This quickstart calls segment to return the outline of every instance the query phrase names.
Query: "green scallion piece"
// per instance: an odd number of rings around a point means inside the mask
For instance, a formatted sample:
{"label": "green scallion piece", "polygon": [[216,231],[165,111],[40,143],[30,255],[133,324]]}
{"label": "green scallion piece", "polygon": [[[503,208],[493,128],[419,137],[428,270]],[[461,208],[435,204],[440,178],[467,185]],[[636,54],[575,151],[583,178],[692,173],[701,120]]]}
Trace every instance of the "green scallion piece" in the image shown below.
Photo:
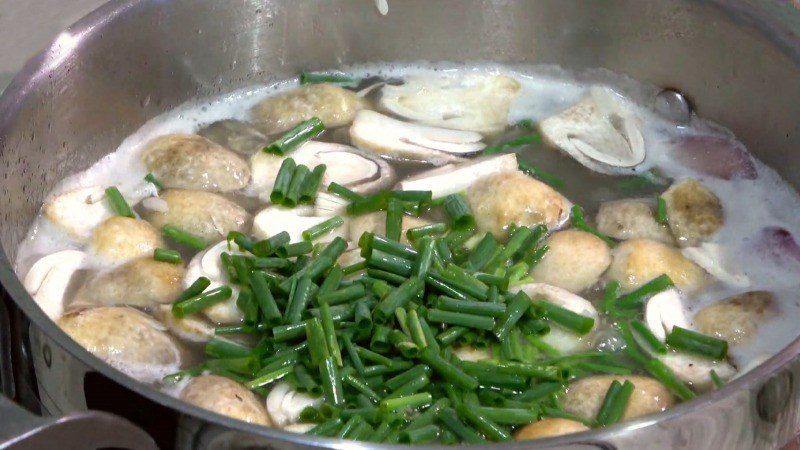
{"label": "green scallion piece", "polygon": [[164,225],[162,228],[162,232],[164,236],[178,244],[183,245],[198,251],[206,248],[207,244],[205,239],[182,230],[171,225]]}
{"label": "green scallion piece", "polygon": [[675,325],[666,338],[666,343],[676,349],[696,354],[708,358],[716,360],[722,360],[727,356],[728,344],[726,341]]}
{"label": "green scallion piece", "polygon": [[438,418],[454,433],[465,443],[472,444],[481,444],[487,442],[476,430],[462,422],[454,409],[448,407],[444,407],[439,411]]}
{"label": "green scallion piece", "polygon": [[529,297],[524,292],[520,291],[512,297],[511,301],[507,305],[506,311],[503,317],[498,320],[493,330],[493,332],[497,338],[501,341],[507,337],[514,325],[518,322],[531,306],[531,302]]}
{"label": "green scallion piece", "polygon": [[318,294],[317,299],[320,304],[325,303],[332,305],[336,305],[350,302],[363,297],[366,293],[364,285],[359,283],[351,285],[335,291]]}
{"label": "green scallion piece", "polygon": [[355,200],[351,201],[351,203],[347,205],[346,210],[347,213],[352,216],[356,216],[387,209],[390,196],[388,192],[381,192],[365,197],[361,197]]}
{"label": "green scallion piece", "polygon": [[433,322],[467,327],[484,330],[492,330],[495,325],[495,321],[493,317],[489,316],[471,314],[435,309],[429,309],[427,313],[427,319]]}
{"label": "green scallion piece", "polygon": [[562,307],[546,301],[538,301],[534,303],[534,307],[540,312],[542,316],[580,335],[584,335],[588,333],[593,329],[595,322],[594,318],[581,315]]}
{"label": "green scallion piece", "polygon": [[443,378],[447,380],[457,387],[464,389],[472,390],[477,388],[479,383],[476,378],[466,373],[460,368],[443,358],[440,354],[430,347],[426,347],[420,354],[420,359],[429,366]]}
{"label": "green scallion piece", "polygon": [[434,247],[435,243],[432,237],[428,236],[424,236],[419,243],[419,253],[412,266],[412,270],[411,274],[417,278],[424,279],[432,264],[434,256]]}
{"label": "green scallion piece", "polygon": [[387,208],[385,226],[385,234],[387,239],[394,241],[399,242],[402,232],[403,211],[402,204],[399,200],[392,198],[387,202]]}
{"label": "green scallion piece", "polygon": [[630,323],[632,329],[644,340],[653,351],[659,354],[667,354],[667,349],[663,342],[660,341],[644,323],[638,320],[635,320]]}
{"label": "green scallion piece", "polygon": [[425,284],[423,281],[417,278],[411,278],[406,281],[397,288],[393,290],[382,300],[378,304],[374,310],[374,317],[380,322],[384,322],[390,318],[394,313],[395,309],[403,307],[423,291]]}
{"label": "green scallion piece", "polygon": [[312,241],[330,233],[335,229],[343,225],[344,221],[340,216],[334,216],[302,232],[303,239],[307,241]]}
{"label": "green scallion piece", "polygon": [[477,315],[492,317],[502,317],[505,313],[506,309],[506,305],[502,303],[494,303],[478,301],[460,300],[445,296],[439,296],[436,303],[437,308],[442,310]]}
{"label": "green scallion piece", "polygon": [[464,403],[456,404],[456,410],[460,417],[466,418],[468,422],[472,423],[476,429],[483,433],[488,438],[493,441],[507,441],[512,439],[510,432],[501,426],[479,413],[477,409],[470,406]]}
{"label": "green scallion piece", "polygon": [[336,329],[331,312],[331,308],[329,304],[324,302],[320,304],[320,316],[329,355],[333,357],[339,367],[343,367],[341,352],[336,333]]}
{"label": "green scallion piece", "polygon": [[463,230],[471,228],[475,226],[475,220],[466,198],[461,194],[452,194],[445,197],[443,205],[445,212],[453,224],[453,229]]}
{"label": "green scallion piece", "polygon": [[490,233],[486,233],[478,244],[468,257],[467,263],[467,267],[476,271],[481,270],[494,258],[503,252],[495,237]]}
{"label": "green scallion piece", "polygon": [[182,318],[186,316],[200,311],[215,304],[223,301],[231,297],[232,293],[232,289],[228,286],[222,286],[197,295],[193,297],[175,302],[172,307],[172,313],[177,318]]}
{"label": "green scallion piece", "polygon": [[317,288],[308,276],[303,276],[298,279],[293,293],[290,297],[286,308],[284,320],[289,324],[295,324],[300,323],[302,314],[310,302],[314,292]]}
{"label": "green scallion piece", "polygon": [[152,184],[156,187],[157,190],[160,190],[165,189],[164,188],[163,184],[159,181],[153,173],[148,173],[144,178],[146,181]]}
{"label": "green scallion piece", "polygon": [[415,227],[411,228],[406,231],[406,236],[408,240],[412,242],[416,242],[424,236],[438,236],[443,234],[446,232],[447,228],[446,224],[442,223],[435,223],[431,224]]}
{"label": "green scallion piece", "polygon": [[270,195],[270,201],[274,204],[283,205],[290,186],[292,181],[293,176],[297,166],[295,162],[292,158],[285,158],[280,167]]}
{"label": "green scallion piece", "polygon": [[312,84],[320,84],[324,83],[337,85],[343,87],[355,88],[360,84],[361,79],[342,73],[332,72],[302,72],[299,77],[300,83],[301,85]]}
{"label": "green scallion piece", "polygon": [[657,198],[657,204],[655,216],[656,222],[663,225],[668,225],[667,205],[665,199],[659,195]]}
{"label": "green scallion piece", "polygon": [[280,138],[264,148],[265,152],[277,155],[282,156],[292,151],[305,142],[321,134],[326,129],[323,123],[317,116],[302,122],[290,130]]}
{"label": "green scallion piece", "polygon": [[390,399],[385,399],[380,402],[380,408],[386,411],[392,411],[404,409],[417,409],[432,404],[432,395],[428,392],[419,393]]}
{"label": "green scallion piece", "polygon": [[157,261],[170,263],[175,264],[181,264],[183,261],[179,252],[173,250],[161,248],[155,248],[153,255],[153,259]]}
{"label": "green scallion piece", "polygon": [[333,182],[328,185],[327,191],[330,193],[338,196],[345,200],[352,202],[360,200],[364,198],[364,197],[337,183]]}
{"label": "green scallion piece", "polygon": [[296,166],[293,172],[291,180],[287,190],[286,189],[282,204],[287,207],[294,208],[300,201],[301,190],[306,178],[310,176],[310,169],[306,166],[301,164]]}
{"label": "green scallion piece", "polygon": [[531,143],[540,142],[541,138],[538,133],[533,133],[525,135],[487,147],[483,149],[481,153],[484,155],[492,155],[506,152],[513,148],[533,144]]}
{"label": "green scallion piece", "polygon": [[418,254],[417,250],[411,247],[375,234],[370,232],[365,231],[359,238],[358,244],[361,249],[361,257],[368,258],[375,249],[389,254],[407,259],[414,259]]}
{"label": "green scallion piece", "polygon": [[442,430],[436,425],[430,424],[415,429],[402,431],[399,438],[399,443],[410,444],[421,444],[435,441],[439,436]]}
{"label": "green scallion piece", "polygon": [[709,376],[715,388],[715,389],[719,389],[723,387],[725,383],[724,382],[714,369],[710,369]]}
{"label": "green scallion piece", "polygon": [[117,216],[132,218],[136,218],[132,210],[120,192],[117,187],[112,186],[105,189],[105,195],[111,208]]}
{"label": "green scallion piece", "polygon": [[619,381],[614,380],[611,384],[602,403],[596,418],[597,423],[603,426],[614,424],[620,420],[626,408],[631,395],[634,389],[634,385],[627,379],[622,385]]}
{"label": "green scallion piece", "polygon": [[254,243],[252,251],[253,254],[260,257],[266,257],[275,253],[277,249],[289,243],[290,241],[290,236],[287,231],[283,231],[267,239]]}
{"label": "green scallion piece", "polygon": [[534,178],[535,178],[556,189],[562,189],[565,185],[564,181],[552,174],[545,172],[526,161],[522,160],[518,160],[518,166],[519,170]]}
{"label": "green scallion piece", "polygon": [[663,384],[674,394],[683,401],[687,401],[695,397],[694,392],[682,381],[661,361],[657,359],[651,359],[644,364],[645,369],[655,378],[659,380]]}
{"label": "green scallion piece", "polygon": [[292,243],[284,245],[280,247],[275,251],[277,255],[282,258],[289,258],[307,254],[313,252],[313,244],[308,241],[299,241],[301,242]]}
{"label": "green scallion piece", "polygon": [[[324,330],[320,320],[314,317],[304,322],[302,329],[310,346],[308,346],[312,364],[316,365],[320,365],[323,360],[330,356]],[[274,328],[272,333],[275,333]]]}
{"label": "green scallion piece", "polygon": [[573,226],[577,229],[593,234],[605,242],[609,247],[613,247],[616,245],[615,241],[592,227],[585,221],[583,209],[577,205],[572,206],[570,220]]}
{"label": "green scallion piece", "polygon": [[254,389],[266,386],[280,379],[293,372],[294,368],[293,366],[286,366],[275,370],[269,373],[262,375],[255,379],[249,382],[244,385],[249,389]]}
{"label": "green scallion piece", "polygon": [[316,197],[326,171],[327,167],[325,164],[316,165],[309,175],[305,178],[300,190],[300,203],[313,203]]}
{"label": "green scallion piece", "polygon": [[414,191],[410,190],[408,191],[391,191],[390,196],[393,198],[404,201],[420,203],[425,202],[430,202],[432,199],[432,191]]}
{"label": "green scallion piece", "polygon": [[616,300],[617,300],[621,286],[619,281],[613,280],[606,285],[601,303],[601,311],[607,314],[611,313],[614,309]]}
{"label": "green scallion piece", "polygon": [[620,309],[626,309],[639,307],[645,299],[653,295],[661,292],[675,285],[667,275],[663,274],[648,282],[632,292],[629,293],[618,299],[615,306]]}

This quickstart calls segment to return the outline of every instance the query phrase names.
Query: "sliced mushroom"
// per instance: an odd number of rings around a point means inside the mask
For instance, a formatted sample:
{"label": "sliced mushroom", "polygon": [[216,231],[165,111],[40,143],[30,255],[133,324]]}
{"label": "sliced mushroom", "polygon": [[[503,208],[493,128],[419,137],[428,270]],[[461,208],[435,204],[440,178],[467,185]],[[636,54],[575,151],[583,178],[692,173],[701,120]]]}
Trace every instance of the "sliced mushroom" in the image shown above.
{"label": "sliced mushroom", "polygon": [[[599,314],[591,302],[562,288],[542,283],[529,283],[510,288],[511,292],[524,291],[533,301],[544,300],[581,315],[593,318],[595,322],[593,332],[597,327],[599,319]],[[588,337],[591,333],[584,336],[580,336],[552,322],[550,332],[542,336],[542,341],[552,346],[564,354],[569,354],[584,351],[591,345]]]}
{"label": "sliced mushroom", "polygon": [[92,277],[78,289],[72,304],[80,306],[85,305],[103,306],[126,305],[142,307],[149,307],[172,302],[180,295],[185,272],[182,266],[169,263],[156,261],[149,256],[132,260],[108,271],[98,273]]}
{"label": "sliced mushroom", "polygon": [[337,195],[330,194],[326,192],[318,192],[315,202],[314,209],[315,215],[322,216],[345,215],[347,206],[350,202]]}
{"label": "sliced mushroom", "polygon": [[[319,216],[311,215],[314,211],[300,208],[289,209],[276,206],[270,206],[261,211],[254,217],[253,224],[253,234],[256,239],[265,239],[284,231],[289,233],[291,242],[303,241],[302,232],[329,219],[332,216]],[[343,224],[328,234],[317,239],[316,242],[328,242],[332,240],[336,237],[342,237],[347,236],[348,228],[348,223]]]}
{"label": "sliced mushroom", "polygon": [[245,187],[250,182],[250,170],[246,162],[235,153],[201,136],[186,134],[171,134],[156,138],[145,145],[142,154],[142,160],[149,171],[167,188],[197,189],[218,192],[231,192]]}
{"label": "sliced mushroom", "polygon": [[752,291],[740,294],[718,301],[703,308],[696,314],[694,319],[697,329],[704,334],[711,335],[727,341],[733,345],[745,342],[755,334],[759,326],[778,313],[775,300],[771,293],[763,291]]}
{"label": "sliced mushroom", "polygon": [[192,379],[183,390],[180,395],[180,399],[199,407],[229,417],[251,423],[267,426],[273,426],[266,411],[260,400],[249,390],[240,384],[228,378],[215,375],[203,375]]}
{"label": "sliced mushroom", "polygon": [[463,361],[476,362],[490,360],[494,357],[491,348],[478,348],[466,345],[453,347],[453,354],[459,359]]}
{"label": "sliced mushroom", "polygon": [[526,425],[515,432],[514,437],[516,441],[531,440],[565,435],[589,430],[590,428],[580,422],[572,420],[560,418],[545,418],[538,421]]}
{"label": "sliced mushroom", "polygon": [[604,241],[593,234],[587,232],[575,230],[564,230],[552,234],[546,241],[549,249],[539,263],[531,270],[530,274],[536,281],[560,287],[574,293],[580,292],[596,284],[611,262],[611,252],[608,246]]}
{"label": "sliced mushroom", "polygon": [[47,219],[65,232],[72,238],[83,243],[91,237],[93,229],[114,214],[105,198],[104,188],[97,186],[92,187],[78,188],[61,194],[50,200],[44,206],[44,214]]}
{"label": "sliced mushroom", "polygon": [[[350,218],[349,232],[347,236],[350,241],[357,242],[363,233],[368,231],[378,235],[385,235],[386,229],[386,212],[380,211],[378,212],[369,213]],[[407,243],[406,231],[409,229],[432,223],[426,219],[418,217],[403,215],[401,225],[401,243]]]}
{"label": "sliced mushroom", "polygon": [[72,338],[94,355],[124,373],[142,382],[154,382],[180,369],[182,358],[182,349],[165,331],[163,325],[147,315],[132,308],[124,307],[98,307],[64,315],[58,321],[58,325]]}
{"label": "sliced mushroom", "polygon": [[[311,141],[306,143],[289,155],[296,163],[305,165],[312,169],[318,165],[325,164],[326,168],[321,185],[326,186],[333,182],[344,186],[358,193],[369,193],[389,186],[394,182],[395,176],[394,169],[385,161],[376,155],[342,144]],[[253,176],[253,186],[263,200],[268,200],[270,194],[281,165],[285,158],[263,152],[257,152],[251,159],[251,164]]]}
{"label": "sliced mushroom", "polygon": [[300,434],[304,434],[312,429],[317,425],[314,423],[298,423],[294,424],[288,425],[283,428],[284,431],[287,431]]}
{"label": "sliced mushroom", "polygon": [[307,407],[318,407],[322,404],[324,399],[321,397],[314,397],[306,393],[302,393],[295,390],[286,382],[283,381],[276,384],[271,390],[266,399],[266,409],[274,426],[285,428],[286,426],[296,424],[299,420],[301,411]]}
{"label": "sliced mushroom", "polygon": [[241,121],[233,119],[224,119],[210,124],[199,130],[198,134],[226,148],[234,151],[240,154],[249,156],[263,149],[269,142],[268,137],[251,124]]}
{"label": "sliced mushroom", "polygon": [[722,205],[715,194],[696,180],[689,179],[679,182],[670,187],[662,196],[666,203],[667,215],[670,228],[680,247],[695,246],[715,233],[723,225],[724,219]]}
{"label": "sliced mushroom", "polygon": [[[221,241],[194,256],[187,266],[186,276],[184,280],[184,288],[188,288],[192,283],[200,277],[206,277],[212,282],[207,289],[213,289],[229,283],[226,271],[221,264],[221,253],[237,254],[241,253],[233,243],[229,250],[227,241]],[[239,323],[243,320],[243,314],[236,304],[236,299],[238,295],[238,288],[232,285],[233,294],[229,299],[215,304],[203,310],[202,314],[214,323],[224,325]]]}
{"label": "sliced mushroom", "polygon": [[678,290],[671,288],[652,296],[651,298],[647,300],[644,317],[647,325],[651,332],[661,341],[665,341],[667,334],[671,332],[674,326],[678,326],[682,328],[689,328],[689,322],[685,314],[683,304]]}
{"label": "sliced mushroom", "polygon": [[713,386],[713,382],[710,376],[711,370],[714,370],[722,381],[727,381],[733,378],[736,374],[736,370],[731,364],[726,361],[715,361],[703,357],[681,352],[672,351],[664,355],[657,355],[658,359],[671,369],[678,378],[685,382],[690,384],[695,390],[702,392],[710,390]]}
{"label": "sliced mushroom", "polygon": [[171,305],[161,305],[154,311],[154,315],[163,323],[172,334],[185,341],[193,343],[203,343],[207,342],[215,336],[215,331],[213,326],[201,316],[196,314],[189,315],[179,319],[174,316]]}
{"label": "sliced mushroom", "polygon": [[420,123],[446,128],[492,134],[502,132],[508,125],[508,115],[511,103],[518,93],[521,87],[517,81],[507,76],[483,74],[467,74],[458,76],[418,76],[406,78],[402,85],[385,85],[381,91],[380,105],[395,114]]}
{"label": "sliced mushroom", "polygon": [[168,204],[168,212],[149,211],[145,214],[145,218],[158,229],[166,225],[171,225],[210,241],[215,241],[226,236],[231,231],[245,232],[249,214],[241,207],[235,203],[217,194],[195,190],[172,189],[162,192],[160,197]]}
{"label": "sliced mushroom", "polygon": [[708,285],[709,279],[704,270],[683,256],[679,250],[655,241],[643,239],[632,239],[621,243],[612,250],[612,262],[606,274],[607,279],[620,281],[622,293],[628,293],[663,274],[668,275],[679,289],[690,294],[698,293]]}
{"label": "sliced mushroom", "polygon": [[634,386],[634,390],[623,413],[622,420],[628,420],[663,411],[675,404],[675,398],[663,384],[650,377],[633,375],[629,376],[599,375],[579,379],[570,383],[562,400],[562,404],[565,411],[580,417],[591,419],[596,417],[610,385],[615,380],[621,382],[630,381]]}
{"label": "sliced mushroom", "polygon": [[349,124],[353,119],[357,111],[363,107],[361,99],[352,92],[331,84],[309,84],[265,99],[251,109],[251,117],[254,124],[267,134],[281,133],[287,131],[300,123],[313,117],[317,117],[325,124],[326,128],[333,128]]}
{"label": "sliced mushroom", "polygon": [[598,231],[606,235],[619,240],[638,239],[648,239],[672,245],[675,241],[668,227],[657,222],[655,218],[655,203],[647,199],[625,199],[601,203],[596,219]]}
{"label": "sliced mushroom", "polygon": [[164,247],[164,243],[160,233],[152,225],[145,221],[126,217],[116,216],[107,219],[94,229],[89,246],[90,251],[104,260],[114,263],[126,262],[136,258],[152,254],[156,248]]}
{"label": "sliced mushroom", "polygon": [[169,210],[169,206],[167,202],[163,199],[159,197],[154,196],[152,197],[148,197],[142,200],[142,205],[146,210],[163,213],[167,213]]}
{"label": "sliced mushroom", "polygon": [[705,270],[717,280],[734,287],[745,288],[749,287],[752,283],[749,277],[736,269],[730,268],[726,261],[724,254],[724,249],[720,244],[705,242],[696,247],[687,247],[680,250],[684,256]]}
{"label": "sliced mushroom", "polygon": [[589,169],[606,174],[613,174],[631,173],[632,169],[644,161],[646,155],[640,120],[626,100],[609,88],[596,86],[590,90],[590,94],[577,104],[558,114],[544,120],[539,123],[543,138],[552,145],[564,151]]}
{"label": "sliced mushroom", "polygon": [[557,229],[568,220],[571,204],[567,199],[549,186],[518,171],[505,171],[482,177],[471,184],[467,191],[467,198],[473,212],[479,230],[490,232],[499,239],[505,239],[509,225],[528,226],[543,224],[551,230]]}
{"label": "sliced mushroom", "polygon": [[486,176],[498,173],[518,170],[517,155],[512,153],[497,156],[477,158],[458,164],[449,164],[416,174],[400,182],[398,187],[402,190],[414,190],[431,191],[434,199],[444,197],[451,194],[464,191],[476,180]]}
{"label": "sliced mushroom", "polygon": [[476,153],[486,146],[481,142],[482,136],[478,133],[419,125],[400,121],[373,111],[361,110],[356,116],[350,130],[350,137],[353,144],[359,148],[390,158],[408,161],[421,162],[438,165],[456,161],[461,161],[463,157]]}
{"label": "sliced mushroom", "polygon": [[35,262],[26,275],[23,282],[25,288],[46,315],[52,320],[57,320],[63,314],[65,296],[74,274],[82,267],[87,255],[83,252],[75,250],[64,250],[43,257]]}

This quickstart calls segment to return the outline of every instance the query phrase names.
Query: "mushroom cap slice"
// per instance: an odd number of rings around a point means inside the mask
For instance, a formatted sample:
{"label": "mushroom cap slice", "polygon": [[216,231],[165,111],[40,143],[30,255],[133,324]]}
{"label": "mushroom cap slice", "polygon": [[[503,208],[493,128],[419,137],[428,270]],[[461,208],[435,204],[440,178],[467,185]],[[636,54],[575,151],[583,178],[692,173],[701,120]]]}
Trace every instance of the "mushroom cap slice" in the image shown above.
{"label": "mushroom cap slice", "polygon": [[182,266],[169,263],[156,261],[149,256],[135,259],[113,269],[96,274],[79,288],[72,303],[76,305],[112,306],[117,305],[126,305],[142,307],[149,307],[172,302],[180,295],[185,272]]}
{"label": "mushroom cap slice", "polygon": [[269,142],[268,137],[250,123],[245,122],[233,119],[225,119],[209,124],[198,131],[199,135],[224,147],[240,154],[249,156],[261,151]]}
{"label": "mushroom cap slice", "polygon": [[208,241],[214,241],[226,237],[230,231],[236,231],[245,232],[250,216],[244,208],[220,195],[208,192],[196,190],[171,189],[162,192],[160,196],[167,204],[169,209],[165,212],[149,211],[145,213],[146,220],[159,229],[165,225],[171,225],[201,237]]}
{"label": "mushroom cap slice", "polygon": [[519,429],[514,434],[515,441],[531,440],[565,435],[589,430],[590,428],[580,422],[572,420],[560,418],[545,418],[529,424]]}
{"label": "mushroom cap slice", "polygon": [[457,76],[414,76],[406,78],[401,85],[384,85],[381,91],[380,105],[385,109],[407,119],[432,126],[490,134],[502,132],[508,125],[508,115],[511,103],[521,88],[519,82],[507,76],[486,74],[465,74]]}
{"label": "mushroom cap slice", "polygon": [[237,154],[201,136],[189,134],[171,134],[158,137],[148,142],[142,152],[142,160],[145,165],[166,188],[197,189],[218,192],[231,192],[245,187],[250,182],[250,170],[246,162]]}
{"label": "mushroom cap slice", "polygon": [[741,288],[746,288],[752,285],[749,276],[737,269],[730,268],[726,262],[726,258],[724,254],[724,249],[720,244],[705,242],[696,247],[685,247],[681,251],[684,256],[705,270],[716,279],[731,286]]}
{"label": "mushroom cap slice", "polygon": [[324,83],[320,84],[309,84],[269,97],[255,105],[251,110],[251,121],[266,134],[282,133],[289,130],[300,123],[313,117],[318,117],[324,124],[326,128],[333,128],[349,124],[353,119],[357,111],[363,107],[362,100],[353,92],[331,84]]}
{"label": "mushroom cap slice", "polygon": [[536,281],[560,287],[574,293],[580,292],[596,284],[611,262],[611,252],[607,244],[601,239],[591,233],[575,230],[564,230],[552,234],[546,241],[549,249],[539,263],[534,266],[530,273]]}
{"label": "mushroom cap slice", "polygon": [[[310,214],[314,211],[298,208],[290,209],[276,206],[270,206],[261,211],[253,219],[253,235],[257,240],[266,239],[285,230],[290,236],[290,242],[297,242],[303,240],[302,232],[331,218],[332,216],[301,215],[305,213]],[[326,235],[319,237],[315,242],[328,242],[337,237],[346,237],[348,230],[348,221],[336,228]]]}
{"label": "mushroom cap slice", "polygon": [[[543,283],[527,283],[511,288],[511,292],[524,291],[533,301],[544,300],[581,315],[593,318],[595,322],[593,332],[597,327],[599,315],[592,303],[585,299],[564,289]],[[575,353],[586,350],[590,345],[589,333],[585,336],[580,336],[554,323],[551,323],[550,332],[541,337],[542,341],[552,346],[565,354]]]}
{"label": "mushroom cap slice", "polygon": [[400,182],[399,190],[412,190],[431,191],[434,199],[444,197],[451,194],[464,191],[476,180],[495,173],[518,170],[517,154],[510,153],[502,155],[478,158],[458,164],[449,164],[416,174]]}
{"label": "mushroom cap slice", "polygon": [[685,315],[683,305],[679,291],[673,288],[671,288],[654,295],[648,299],[645,308],[644,318],[647,325],[651,332],[660,340],[664,342],[668,333],[672,331],[673,327],[678,326],[682,328],[689,328],[689,322]]}
{"label": "mushroom cap slice", "polygon": [[499,239],[505,239],[509,225],[513,223],[519,226],[531,226],[543,224],[551,230],[557,229],[569,219],[571,204],[567,199],[548,185],[515,170],[494,173],[476,180],[467,190],[467,198],[479,229],[490,232]]}
{"label": "mushroom cap slice", "polygon": [[281,381],[272,388],[266,399],[266,409],[274,426],[283,428],[289,425],[293,425],[299,421],[300,413],[307,407],[318,407],[322,404],[324,399],[321,397],[314,397],[306,393],[302,393],[295,390],[285,381]]}
{"label": "mushroom cap slice", "polygon": [[738,344],[747,341],[754,335],[761,324],[777,314],[777,307],[774,297],[771,293],[763,291],[750,291],[717,301],[701,309],[695,316],[694,321],[697,328],[700,332],[725,340],[732,344]]}
{"label": "mushroom cap slice", "polygon": [[608,87],[594,86],[585,98],[575,105],[556,115],[541,121],[539,125],[543,138],[552,145],[564,151],[589,169],[606,174],[613,174],[631,173],[631,169],[644,161],[646,155],[640,121],[630,104],[618,94]]}
{"label": "mushroom cap slice", "polygon": [[736,370],[731,364],[726,361],[715,361],[703,357],[681,352],[672,351],[664,355],[658,355],[657,358],[670,368],[677,377],[683,381],[690,384],[695,390],[702,392],[710,390],[713,386],[713,382],[710,376],[710,371],[714,370],[722,381],[727,381],[733,378],[736,374]]}
{"label": "mushroom cap slice", "polygon": [[63,315],[58,321],[58,325],[72,338],[94,355],[124,373],[142,382],[154,382],[180,369],[182,358],[182,349],[165,331],[163,325],[144,313],[128,307],[97,307]]}
{"label": "mushroom cap slice", "polygon": [[43,257],[35,262],[25,276],[23,282],[25,288],[39,306],[51,320],[57,320],[62,314],[64,310],[64,298],[74,274],[78,270],[82,268],[87,255],[83,252],[76,250],[64,250]]}
{"label": "mushroom cap slice", "polygon": [[[357,216],[351,217],[349,221],[349,231],[346,237],[352,242],[358,242],[361,236],[365,232],[370,232],[379,235],[385,235],[386,231],[386,211],[378,211]],[[430,224],[431,222],[426,219],[413,216],[403,215],[401,225],[401,232],[400,243],[408,243],[406,232],[408,229]]]}
{"label": "mushroom cap slice", "polygon": [[60,194],[46,202],[43,208],[44,216],[51,222],[64,231],[72,238],[80,242],[85,242],[91,237],[93,229],[114,214],[105,198],[104,188],[97,186],[79,188]]}
{"label": "mushroom cap slice", "polygon": [[151,255],[156,248],[164,247],[164,243],[160,233],[149,223],[145,221],[126,217],[116,216],[107,219],[94,229],[89,246],[90,251],[104,260],[113,263],[125,262],[142,256]]}
{"label": "mushroom cap slice", "polygon": [[215,331],[213,326],[206,320],[198,314],[192,314],[179,319],[174,316],[171,305],[161,305],[156,308],[154,312],[154,316],[163,323],[172,334],[185,341],[193,343],[203,343],[207,342],[215,336]]}
{"label": "mushroom cap slice", "polygon": [[634,389],[621,420],[628,420],[654,413],[663,411],[675,404],[675,398],[663,384],[651,377],[631,375],[629,376],[597,375],[579,379],[570,383],[562,400],[564,410],[579,417],[590,418],[595,418],[611,383],[616,380],[622,383],[629,381],[634,385]]}
{"label": "mushroom cap slice", "polygon": [[680,247],[695,246],[709,237],[722,227],[724,220],[723,210],[720,201],[715,194],[696,180],[688,179],[672,185],[661,197],[665,200],[669,226]]}
{"label": "mushroom cap slice", "polygon": [[350,129],[350,137],[353,144],[357,147],[389,158],[440,165],[451,162],[462,160],[462,157],[476,153],[486,147],[481,141],[482,137],[479,133],[426,126],[404,122],[373,111],[363,110],[358,112]]}
{"label": "mushroom cap slice", "polygon": [[655,241],[643,239],[632,239],[621,243],[612,250],[612,262],[605,276],[608,280],[616,280],[620,282],[622,293],[628,293],[661,275],[666,273],[681,291],[691,294],[698,293],[708,285],[709,278],[704,270],[683,256],[679,250]]}
{"label": "mushroom cap slice", "polygon": [[[321,185],[326,186],[333,182],[344,186],[358,193],[369,193],[389,186],[394,182],[395,176],[394,169],[384,160],[376,155],[362,151],[347,145],[314,141],[308,141],[289,155],[296,163],[305,165],[312,169],[318,165],[325,164],[326,168]],[[276,178],[282,163],[286,157],[279,156],[262,152],[256,152],[250,160],[253,176],[253,186],[263,200],[268,200]]]}
{"label": "mushroom cap slice", "polygon": [[453,353],[460,361],[477,362],[491,360],[493,357],[492,349],[488,347],[484,348],[478,348],[467,345],[453,346]]}
{"label": "mushroom cap slice", "polygon": [[597,230],[608,236],[619,240],[638,239],[648,239],[672,245],[675,241],[668,227],[657,222],[655,218],[655,203],[649,199],[624,199],[601,203],[596,218]]}
{"label": "mushroom cap slice", "polygon": [[191,380],[181,392],[180,398],[185,401],[201,408],[229,417],[251,423],[267,426],[273,426],[266,411],[260,400],[249,390],[240,384],[228,378],[215,375],[202,375]]}

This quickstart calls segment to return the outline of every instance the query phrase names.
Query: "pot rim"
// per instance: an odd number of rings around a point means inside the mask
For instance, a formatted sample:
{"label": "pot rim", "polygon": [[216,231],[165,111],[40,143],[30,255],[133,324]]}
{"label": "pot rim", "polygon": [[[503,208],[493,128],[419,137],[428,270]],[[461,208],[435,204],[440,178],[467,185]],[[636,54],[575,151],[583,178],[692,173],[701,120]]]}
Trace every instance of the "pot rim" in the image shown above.
{"label": "pot rim", "polygon": [[[131,378],[94,356],[63,332],[36,304],[15,273],[4,248],[0,248],[0,283],[28,319],[47,336],[86,366],[141,396],[187,415],[228,428],[278,440],[315,447],[348,450],[358,446],[367,448],[390,449],[408,448],[408,445],[364,442],[300,434],[243,422],[187,403]],[[0,143],[4,135],[4,131],[15,118],[21,105],[40,80],[63,64],[80,45],[81,41],[96,38],[121,17],[130,11],[151,7],[155,0],[112,0],[102,5],[59,34],[43,51],[32,57],[12,80],[0,97]],[[665,411],[599,429],[538,440],[487,444],[498,450],[517,450],[573,444],[598,445],[604,448],[603,443],[614,437],[636,429],[666,424],[685,413],[723,400],[734,394],[762,383],[800,355],[800,335],[790,344],[746,374],[731,381],[719,389],[699,396],[689,401],[680,403]],[[793,33],[772,29],[768,34],[763,26],[758,27],[796,61],[800,43]],[[699,0],[703,3],[713,3],[721,9],[730,2],[723,0]],[[453,446],[435,445],[414,446],[426,449],[451,449]],[[787,46],[787,39],[795,45]]]}

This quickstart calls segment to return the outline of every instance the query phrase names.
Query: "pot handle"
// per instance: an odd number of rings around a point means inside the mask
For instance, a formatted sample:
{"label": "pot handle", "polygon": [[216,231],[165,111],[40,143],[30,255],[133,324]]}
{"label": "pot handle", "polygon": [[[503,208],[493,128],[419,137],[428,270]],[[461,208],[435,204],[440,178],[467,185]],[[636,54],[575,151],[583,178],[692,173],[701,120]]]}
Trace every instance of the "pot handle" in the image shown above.
{"label": "pot handle", "polygon": [[33,450],[57,447],[64,450],[94,448],[118,448],[134,450],[159,450],[151,437],[140,428],[123,418],[109,413],[92,410],[69,413],[60,417],[40,417],[28,411],[4,396],[0,395],[0,450]]}

